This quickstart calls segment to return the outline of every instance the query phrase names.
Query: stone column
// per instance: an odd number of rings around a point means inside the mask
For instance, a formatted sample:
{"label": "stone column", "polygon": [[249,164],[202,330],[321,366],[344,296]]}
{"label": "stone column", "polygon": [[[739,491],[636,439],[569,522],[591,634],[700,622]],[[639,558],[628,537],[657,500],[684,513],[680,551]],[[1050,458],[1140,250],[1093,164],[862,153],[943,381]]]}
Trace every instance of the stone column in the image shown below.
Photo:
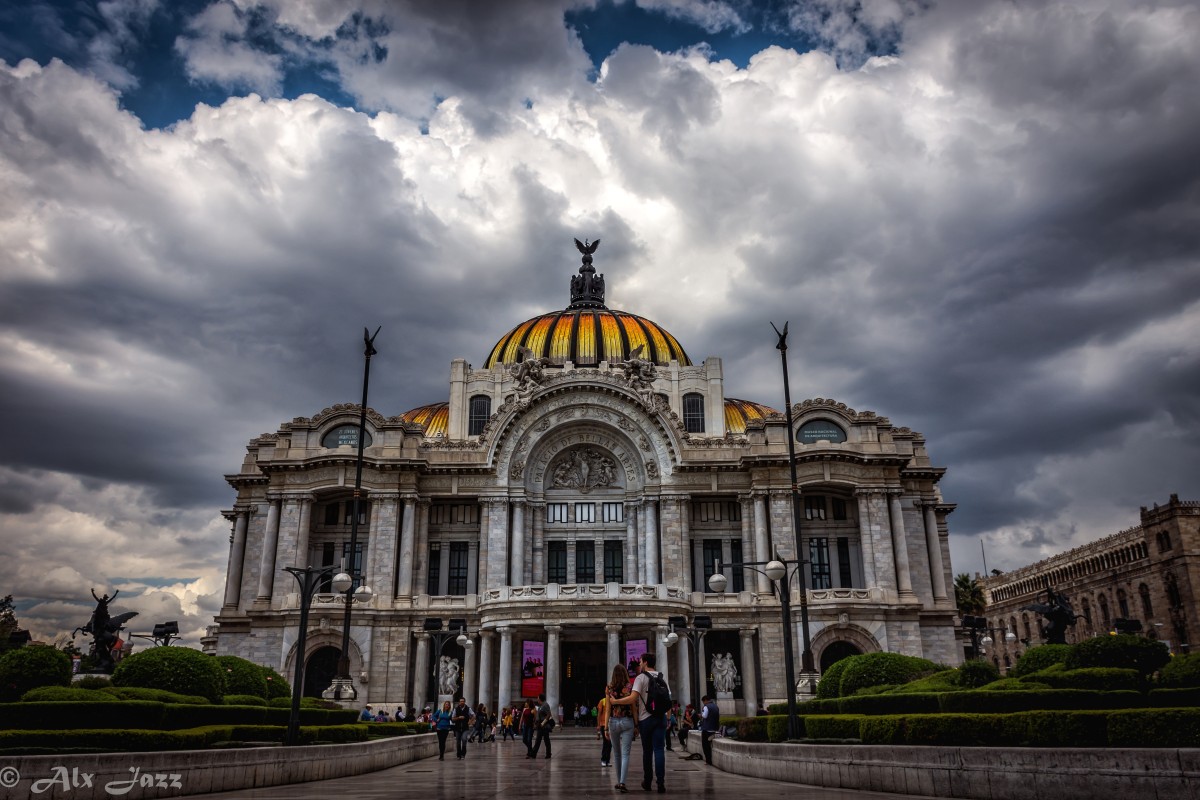
{"label": "stone column", "polygon": [[758,701],[756,679],[756,649],[754,643],[755,630],[752,628],[740,629],[742,691],[745,704],[745,716],[754,716]]}
{"label": "stone column", "polygon": [[624,583],[629,584],[641,583],[639,572],[637,525],[638,504],[634,502],[626,502],[624,506],[626,525]]}
{"label": "stone column", "polygon": [[485,588],[489,587],[488,578],[489,539],[492,513],[493,509],[491,498],[480,498],[480,526],[476,552],[472,561],[477,564],[476,579],[472,584],[469,578],[468,593],[482,595]]}
{"label": "stone column", "polygon": [[310,495],[300,498],[300,508],[296,544],[296,551],[294,561],[294,566],[304,568],[308,566],[308,552],[311,524],[311,511],[314,498]]}
{"label": "stone column", "polygon": [[559,637],[562,629],[561,625],[545,625],[547,635],[545,680],[547,701],[553,713],[557,714],[557,707],[559,702],[561,669],[560,656],[560,644]]}
{"label": "stone column", "polygon": [[476,704],[482,701],[479,696],[480,692],[479,685],[481,678],[476,668],[476,649],[473,636],[468,635],[468,639],[464,649],[463,678],[463,694],[469,704]]}
{"label": "stone column", "polygon": [[[694,584],[693,567],[694,561],[692,557],[693,550],[690,532],[690,498],[681,498],[678,502],[678,509],[681,546],[679,550],[681,579],[680,584],[684,591],[692,593]],[[703,592],[703,586],[698,590]]]}
{"label": "stone column", "polygon": [[512,702],[512,693],[511,689],[513,669],[513,653],[512,630],[511,626],[502,626],[498,628],[501,637],[499,657],[498,710],[510,707]]}
{"label": "stone column", "polygon": [[272,594],[279,529],[281,500],[277,498],[268,498],[268,511],[262,551],[260,557],[260,569],[257,593],[257,601],[269,602]]}
{"label": "stone column", "polygon": [[656,647],[656,669],[662,673],[664,679],[672,689],[674,693],[679,688],[670,683],[670,675],[668,659],[668,647],[665,640],[669,630],[667,625],[656,626],[656,635],[655,639]]}
{"label": "stone column", "polygon": [[479,678],[478,702],[486,704],[490,710],[492,697],[491,689],[494,684],[492,663],[493,645],[495,634],[489,630],[480,630]]}
{"label": "stone column", "polygon": [[[755,548],[753,561],[770,561],[772,555],[769,548],[767,526],[767,517],[766,498],[765,494],[758,493],[753,496],[754,512],[754,526]],[[757,576],[758,594],[770,594],[772,590],[771,583],[765,574],[759,572]]]}
{"label": "stone column", "polygon": [[487,562],[486,581],[479,593],[482,594],[484,589],[496,588],[507,584],[508,572],[508,502],[507,498],[494,498],[491,504],[487,534]]}
{"label": "stone column", "polygon": [[372,493],[370,507],[370,529],[365,543],[367,550],[364,566],[365,579],[379,601],[390,607],[392,598],[396,596],[395,567],[396,558],[399,494],[394,492]]}
{"label": "stone column", "polygon": [[657,501],[649,498],[644,505],[645,535],[644,535],[646,550],[646,574],[645,579],[648,584],[661,584],[659,565],[659,541],[657,515]]}
{"label": "stone column", "polygon": [[[467,594],[483,595],[484,588],[481,584],[484,573],[484,563],[486,559],[486,542],[469,541],[468,546],[468,579]],[[449,548],[447,543],[441,547],[441,576],[440,581],[442,586],[448,586]]]}
{"label": "stone column", "polygon": [[428,702],[428,683],[430,676],[430,634],[422,632],[416,633],[417,643],[415,662],[413,698],[413,708],[417,710],[423,709]]}
{"label": "stone column", "polygon": [[525,504],[524,500],[514,500],[513,504],[512,521],[512,549],[510,561],[509,583],[514,586],[524,585],[524,574],[527,561],[525,550],[525,520],[524,516]]}
{"label": "stone column", "polygon": [[700,697],[706,693],[708,680],[708,661],[704,644],[704,639],[702,638],[697,641],[696,650],[696,663],[695,668],[698,672],[700,688],[699,687]]}
{"label": "stone column", "polygon": [[611,675],[611,671],[614,666],[623,662],[620,650],[620,637],[623,627],[622,623],[606,623],[605,630],[607,634],[607,661],[605,673],[606,678]]}
{"label": "stone column", "polygon": [[677,657],[678,673],[677,682],[673,694],[684,707],[690,703],[696,703],[699,698],[692,698],[692,672],[690,648],[690,643],[688,637],[681,635],[674,647],[678,650]]}
{"label": "stone column", "polygon": [[417,503],[416,528],[414,548],[414,577],[413,594],[427,594],[429,560],[429,550],[428,533],[430,502],[421,498]]}
{"label": "stone column", "polygon": [[414,594],[413,587],[416,523],[416,497],[409,496],[402,498],[403,508],[401,526],[401,532],[395,567],[398,571],[397,596],[409,597]]}
{"label": "stone column", "polygon": [[231,540],[230,552],[227,573],[227,581],[224,600],[224,607],[228,609],[236,609],[240,603],[241,586],[245,556],[248,521],[249,512],[244,509],[236,509],[235,514],[235,520]]}
{"label": "stone column", "polygon": [[530,512],[532,519],[532,566],[529,583],[533,585],[542,585],[546,583],[544,532],[545,503],[537,503],[530,506]]}
{"label": "stone column", "polygon": [[890,493],[888,497],[891,527],[891,535],[893,550],[895,554],[898,592],[901,599],[910,599],[914,597],[912,587],[906,535],[899,492]]}
{"label": "stone column", "polygon": [[[742,561],[755,561],[754,548],[754,539],[753,520],[754,508],[752,496],[745,495],[740,498],[742,521],[741,529]],[[754,581],[753,577],[754,573],[748,570],[742,570],[744,589],[751,589]]]}
{"label": "stone column", "polygon": [[935,601],[944,601],[948,600],[940,540],[934,503],[927,503],[923,505],[926,542],[928,551],[933,594]]}
{"label": "stone column", "polygon": [[860,547],[862,554],[862,564],[864,583],[867,588],[878,586],[878,581],[875,560],[875,550],[870,521],[870,510],[867,495],[861,491],[856,493],[858,508],[860,539]]}

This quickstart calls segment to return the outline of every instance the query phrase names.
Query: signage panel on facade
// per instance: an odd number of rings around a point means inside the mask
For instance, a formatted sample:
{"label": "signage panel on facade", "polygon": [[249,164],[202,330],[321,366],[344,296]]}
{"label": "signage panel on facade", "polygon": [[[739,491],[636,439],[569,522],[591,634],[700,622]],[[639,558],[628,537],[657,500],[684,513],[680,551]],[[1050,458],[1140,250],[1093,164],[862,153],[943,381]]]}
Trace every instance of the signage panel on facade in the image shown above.
{"label": "signage panel on facade", "polygon": [[643,639],[636,640],[628,640],[625,645],[625,654],[626,664],[631,677],[636,675],[639,669],[639,663],[641,655],[648,651],[647,640]]}
{"label": "signage panel on facade", "polygon": [[534,698],[543,693],[545,689],[544,664],[544,652],[545,644],[540,641],[525,641],[522,647],[522,674],[521,693],[523,697]]}

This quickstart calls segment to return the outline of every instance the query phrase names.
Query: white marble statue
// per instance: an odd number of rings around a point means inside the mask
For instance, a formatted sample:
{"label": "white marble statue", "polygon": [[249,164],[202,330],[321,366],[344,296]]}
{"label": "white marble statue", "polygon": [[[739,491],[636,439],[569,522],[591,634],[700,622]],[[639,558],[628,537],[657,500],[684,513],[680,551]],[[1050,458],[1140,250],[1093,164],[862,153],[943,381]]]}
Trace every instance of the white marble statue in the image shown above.
{"label": "white marble statue", "polygon": [[439,695],[454,695],[457,689],[459,680],[459,664],[458,659],[443,655],[439,660],[438,677]]}
{"label": "white marble statue", "polygon": [[713,655],[711,669],[715,690],[719,693],[733,693],[738,673],[731,653]]}

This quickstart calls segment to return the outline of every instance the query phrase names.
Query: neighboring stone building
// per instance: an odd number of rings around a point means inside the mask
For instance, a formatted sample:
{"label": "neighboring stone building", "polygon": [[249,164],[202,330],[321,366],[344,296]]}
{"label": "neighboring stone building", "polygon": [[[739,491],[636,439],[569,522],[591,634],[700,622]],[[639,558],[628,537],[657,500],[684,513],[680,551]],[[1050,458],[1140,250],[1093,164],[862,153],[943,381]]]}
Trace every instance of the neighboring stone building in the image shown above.
{"label": "neighboring stone building", "polygon": [[[1139,621],[1144,635],[1165,641],[1174,653],[1187,653],[1200,634],[1196,601],[1200,578],[1200,501],[1181,501],[1174,493],[1166,506],[1141,507],[1141,524],[1023,568],[982,578],[991,646],[986,647],[989,658],[1005,671],[1029,645],[1042,643],[1042,617],[1022,608],[1043,598],[1048,586],[1066,595],[1079,619],[1067,634],[1068,644],[1113,631],[1116,619]],[[1005,638],[1012,631],[1016,639]]]}
{"label": "neighboring stone building", "polygon": [[[667,651],[668,618],[709,615],[713,623],[699,656],[707,677],[713,655],[731,654],[737,672],[736,707],[784,699],[780,607],[765,576],[724,566],[729,592],[715,595],[707,586],[716,564],[795,557],[785,418],[770,407],[726,396],[719,357],[695,365],[673,336],[650,320],[604,307],[604,284],[585,253],[567,308],[524,321],[499,338],[479,370],[458,358],[450,364],[449,400],[388,417],[368,409],[359,548],[352,558],[375,595],[353,609],[350,660],[359,696],[379,704],[429,705],[441,655],[456,659],[461,690],[473,701],[506,705],[544,685],[551,702],[595,704],[615,662],[629,660],[641,647],[655,649],[679,696],[692,702],[691,672],[697,657],[686,637]],[[814,399],[794,408],[813,654],[820,667],[854,652],[888,650],[957,664],[946,515],[953,510],[937,489],[945,469],[931,465],[922,435],[832,400]],[[299,614],[296,585],[282,567],[333,564],[349,557],[350,508],[356,461],[358,405],[335,405],[252,440],[239,472],[225,476],[238,495],[227,515],[233,526],[225,603],[207,645],[293,674]],[[306,650],[306,695],[329,685],[341,640],[342,596],[325,592],[315,598]],[[464,651],[450,638],[438,652],[423,623],[465,619],[470,640]],[[799,612],[794,621],[797,665],[801,648]]]}

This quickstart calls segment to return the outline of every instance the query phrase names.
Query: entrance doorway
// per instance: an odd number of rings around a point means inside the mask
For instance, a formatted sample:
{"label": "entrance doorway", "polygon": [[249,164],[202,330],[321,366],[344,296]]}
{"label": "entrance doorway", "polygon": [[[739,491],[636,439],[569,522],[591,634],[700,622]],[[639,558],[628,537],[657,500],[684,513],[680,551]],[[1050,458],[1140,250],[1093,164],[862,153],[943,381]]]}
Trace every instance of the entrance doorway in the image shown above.
{"label": "entrance doorway", "polygon": [[848,657],[861,654],[861,650],[851,643],[839,640],[831,643],[825,648],[821,655],[820,664],[820,670],[822,674],[834,663]]}
{"label": "entrance doorway", "polygon": [[[564,723],[575,718],[575,711],[582,704],[592,709],[604,695],[604,687],[610,676],[611,665],[606,665],[607,647],[604,642],[568,642],[563,644],[563,659],[560,701],[563,705]],[[594,718],[589,716],[584,725],[591,725]]]}
{"label": "entrance doorway", "polygon": [[337,673],[337,665],[340,649],[330,646],[325,646],[315,651],[309,658],[305,668],[303,697],[320,697],[322,692],[330,686]]}

